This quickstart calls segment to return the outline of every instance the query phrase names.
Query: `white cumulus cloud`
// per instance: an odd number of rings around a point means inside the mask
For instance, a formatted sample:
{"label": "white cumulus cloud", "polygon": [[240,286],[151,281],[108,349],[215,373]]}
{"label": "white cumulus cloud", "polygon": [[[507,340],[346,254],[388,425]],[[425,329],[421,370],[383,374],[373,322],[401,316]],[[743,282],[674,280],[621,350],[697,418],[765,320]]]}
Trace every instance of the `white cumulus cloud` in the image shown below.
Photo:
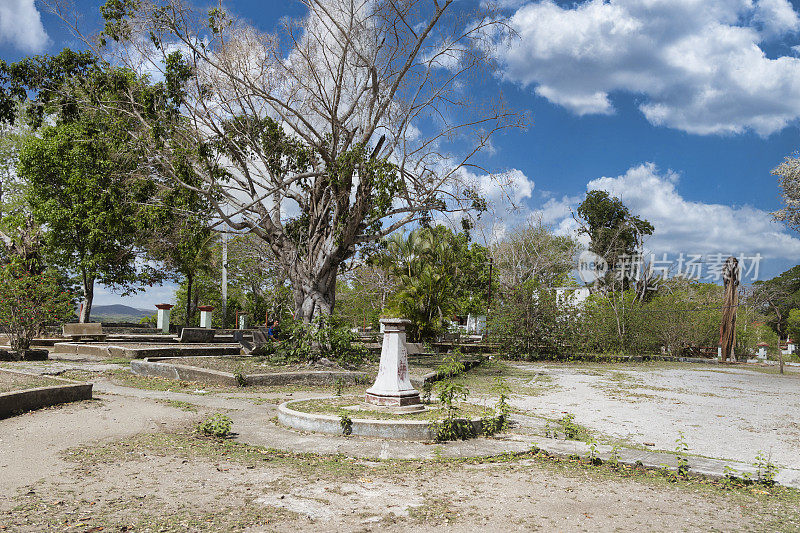
{"label": "white cumulus cloud", "polygon": [[739,207],[687,200],[675,189],[680,177],[673,171],[660,172],[653,163],[646,163],[629,169],[625,174],[615,177],[603,177],[590,181],[587,185],[587,190],[604,190],[617,197],[635,214],[649,220],[656,229],[646,244],[653,253],[737,254],[754,255],[759,253],[766,259],[795,259],[800,256],[800,239],[789,234],[785,227],[773,221],[770,213],[750,206]]}
{"label": "white cumulus cloud", "polygon": [[616,91],[636,95],[641,111],[651,123],[699,134],[733,134],[750,130],[765,136],[778,131],[800,118],[800,58],[792,56],[768,57],[762,47],[765,42],[790,35],[800,29],[800,18],[787,0],[592,0],[561,6],[550,0],[539,0],[524,5],[513,13],[509,22],[517,36],[500,38],[495,54],[502,67],[503,78],[534,90],[538,95],[577,114],[609,114],[614,112],[612,97]]}
{"label": "white cumulus cloud", "polygon": [[42,24],[40,15],[33,0],[1,0],[0,5],[0,43],[7,43],[26,53],[38,53],[43,51],[49,42],[49,38]]}

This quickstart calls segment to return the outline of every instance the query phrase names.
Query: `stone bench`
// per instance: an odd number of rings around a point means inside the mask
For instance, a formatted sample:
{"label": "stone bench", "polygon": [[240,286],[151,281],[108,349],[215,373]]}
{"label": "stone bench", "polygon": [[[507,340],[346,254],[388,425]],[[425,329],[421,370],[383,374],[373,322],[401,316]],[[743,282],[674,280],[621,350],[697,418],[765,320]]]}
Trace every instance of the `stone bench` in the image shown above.
{"label": "stone bench", "polygon": [[181,331],[178,341],[181,343],[212,343],[214,340],[216,330],[204,328],[194,328],[184,327]]}
{"label": "stone bench", "polygon": [[64,337],[69,337],[74,341],[81,340],[85,338],[88,339],[101,341],[105,339],[106,335],[102,331],[102,323],[67,323],[62,326],[62,332]]}

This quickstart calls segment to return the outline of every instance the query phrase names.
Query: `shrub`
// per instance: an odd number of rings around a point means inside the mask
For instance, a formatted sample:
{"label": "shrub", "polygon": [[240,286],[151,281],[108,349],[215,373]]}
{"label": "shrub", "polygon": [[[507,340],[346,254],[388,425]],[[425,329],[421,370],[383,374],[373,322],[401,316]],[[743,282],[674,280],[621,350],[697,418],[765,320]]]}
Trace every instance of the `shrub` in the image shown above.
{"label": "shrub", "polygon": [[28,350],[32,340],[42,329],[45,324],[64,321],[73,314],[70,296],[61,289],[54,276],[48,273],[38,274],[30,274],[18,265],[10,264],[0,269],[0,328],[8,335],[12,349],[18,351]]}
{"label": "shrub", "polygon": [[490,339],[503,344],[504,350],[513,358],[525,358],[529,356],[558,353],[575,343],[579,314],[577,308],[568,301],[560,301],[554,291],[530,281],[508,289],[495,305],[489,318]]}
{"label": "shrub", "polygon": [[218,438],[225,438],[230,435],[233,423],[230,417],[227,416],[220,413],[216,413],[198,425],[198,431],[204,434]]}
{"label": "shrub", "polygon": [[340,414],[340,425],[342,429],[342,434],[348,436],[346,435],[351,435],[352,431],[352,420],[346,412],[342,411]]}
{"label": "shrub", "polygon": [[279,352],[287,362],[296,362],[313,361],[323,356],[333,360],[346,367],[356,366],[364,361],[367,355],[367,351],[355,342],[357,338],[338,318],[322,315],[317,318],[310,324],[305,324],[300,321],[288,321],[284,323],[285,328],[282,335],[285,339],[280,344]]}

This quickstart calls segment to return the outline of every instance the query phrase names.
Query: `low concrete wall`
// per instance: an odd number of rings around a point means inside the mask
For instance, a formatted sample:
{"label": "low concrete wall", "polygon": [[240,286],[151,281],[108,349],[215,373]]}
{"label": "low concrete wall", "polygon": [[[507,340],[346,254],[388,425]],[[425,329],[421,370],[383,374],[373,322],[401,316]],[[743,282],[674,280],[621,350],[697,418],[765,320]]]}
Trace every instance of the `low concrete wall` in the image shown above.
{"label": "low concrete wall", "polygon": [[[84,383],[48,376],[48,378],[64,382],[64,384],[52,386],[0,393],[0,418],[5,418],[20,413],[58,404],[91,399],[93,383]],[[13,372],[19,374],[25,374],[20,372]]]}
{"label": "low concrete wall", "polygon": [[121,357],[135,359],[142,359],[150,357],[174,357],[207,356],[241,355],[241,348],[240,344],[220,345],[193,345],[189,346],[176,344],[169,345],[137,346],[126,346],[122,344],[92,343],[56,343],[54,347],[54,353],[60,353],[101,357],[108,358]]}
{"label": "low concrete wall", "polygon": [[[240,385],[235,374],[186,365],[170,363],[168,359],[148,358],[142,360],[131,361],[131,368],[133,372],[139,375],[230,386],[236,386]],[[367,383],[370,376],[364,372],[334,371],[299,371],[264,374],[251,374],[243,376],[246,385],[276,386],[293,384],[310,385],[334,385],[338,379],[349,383]]]}
{"label": "low concrete wall", "polygon": [[[351,435],[365,436],[396,440],[425,441],[435,441],[435,432],[429,421],[378,420],[351,418],[352,424]],[[339,416],[305,413],[292,409],[290,405],[305,400],[293,400],[282,404],[278,408],[278,422],[286,426],[305,431],[342,435],[343,432]],[[473,424],[476,434],[480,434],[481,426],[481,419],[475,419],[468,421]],[[353,416],[357,416],[357,412],[353,412]]]}
{"label": "low concrete wall", "polygon": [[162,362],[146,358],[142,360],[135,360],[131,361],[131,369],[133,373],[140,375],[152,377],[159,377],[184,381],[191,381],[212,384],[227,386],[237,386],[238,383],[234,374],[214,370]]}
{"label": "low concrete wall", "polygon": [[[442,379],[446,376],[440,374],[435,371],[423,375],[421,378],[416,378],[412,377],[410,380],[413,386],[418,389],[422,388],[426,384],[433,383]],[[465,372],[483,363],[487,359],[483,356],[474,358],[463,359],[464,369]]]}

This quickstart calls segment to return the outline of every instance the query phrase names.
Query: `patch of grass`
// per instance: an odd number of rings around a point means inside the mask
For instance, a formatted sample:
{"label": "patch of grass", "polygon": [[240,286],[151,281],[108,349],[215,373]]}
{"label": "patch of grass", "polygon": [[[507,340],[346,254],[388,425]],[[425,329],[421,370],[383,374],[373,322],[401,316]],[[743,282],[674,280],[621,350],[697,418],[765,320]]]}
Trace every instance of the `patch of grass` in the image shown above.
{"label": "patch of grass", "polygon": [[[697,494],[698,498],[708,501],[721,499],[730,501],[738,506],[745,515],[757,517],[761,522],[764,531],[800,531],[800,490],[781,486],[745,485],[733,483],[727,480],[713,479],[688,473],[685,477],[675,475],[672,470],[652,469],[612,462],[594,463],[587,458],[568,458],[553,456],[541,451],[534,449],[524,462],[550,469],[556,474],[577,477],[584,481],[596,481],[628,479],[642,483],[656,489],[671,487]],[[518,461],[520,457],[515,457],[512,461]]]}
{"label": "patch of grass", "polygon": [[0,371],[0,393],[24,390],[42,387],[61,385],[65,385],[64,382],[43,376],[32,376]]}
{"label": "patch of grass", "polygon": [[197,412],[198,410],[197,406],[189,402],[167,399],[158,399],[159,402],[185,411],[192,412]]}
{"label": "patch of grass", "polygon": [[[197,367],[236,374],[248,375],[326,369],[330,367],[315,366],[304,363],[288,363],[275,360],[268,356],[224,356],[220,357],[183,357],[171,359],[171,363]],[[377,366],[373,363],[364,364],[359,370],[368,370],[377,371]]]}
{"label": "patch of grass", "polygon": [[559,387],[555,384],[552,376],[541,372],[534,368],[529,369],[515,365],[511,363],[495,359],[486,361],[482,364],[467,371],[452,379],[456,383],[465,386],[470,390],[470,394],[474,396],[488,397],[494,394],[495,380],[499,377],[504,377],[512,391],[517,394],[523,394],[529,396],[537,396],[547,392],[556,391]]}
{"label": "patch of grass", "polygon": [[[342,411],[347,412],[352,419],[419,420],[427,421],[441,419],[446,416],[445,409],[434,409],[428,408],[425,412],[402,414],[395,414],[377,409],[373,410],[363,406],[363,396],[345,396],[321,399],[312,399],[300,401],[292,404],[290,408],[302,412],[338,416]],[[460,402],[455,405],[458,417],[472,418],[484,416],[489,412],[484,407],[464,402]],[[362,409],[346,409],[347,407],[359,405]]]}
{"label": "patch of grass", "polygon": [[[195,505],[171,502],[151,496],[137,496],[115,497],[104,495],[94,500],[77,499],[72,491],[60,491],[56,494],[33,491],[15,498],[17,505],[11,510],[0,515],[0,522],[11,526],[10,530],[46,532],[80,531],[87,532],[112,531],[155,531],[167,533],[237,531],[252,529],[262,530],[267,527],[273,528],[276,523],[294,521],[300,516],[290,511],[257,503],[251,497],[235,504],[224,501],[216,502],[212,510],[198,509]],[[77,512],[83,508],[86,512]]]}
{"label": "patch of grass", "polygon": [[126,366],[130,364],[133,359],[129,358],[121,357],[117,357],[115,358],[111,358],[103,360],[102,363],[107,364],[113,364],[122,365]]}
{"label": "patch of grass", "polygon": [[209,384],[176,380],[158,377],[143,376],[132,373],[129,369],[121,369],[102,373],[106,376],[110,378],[113,383],[124,386],[142,389],[150,390],[193,393],[197,390],[210,391],[230,390],[234,391],[238,389],[234,387],[222,387]]}
{"label": "patch of grass", "polygon": [[443,496],[435,495],[426,495],[422,505],[409,508],[409,517],[417,522],[431,525],[444,523],[446,524],[456,520],[459,516],[450,499]]}

